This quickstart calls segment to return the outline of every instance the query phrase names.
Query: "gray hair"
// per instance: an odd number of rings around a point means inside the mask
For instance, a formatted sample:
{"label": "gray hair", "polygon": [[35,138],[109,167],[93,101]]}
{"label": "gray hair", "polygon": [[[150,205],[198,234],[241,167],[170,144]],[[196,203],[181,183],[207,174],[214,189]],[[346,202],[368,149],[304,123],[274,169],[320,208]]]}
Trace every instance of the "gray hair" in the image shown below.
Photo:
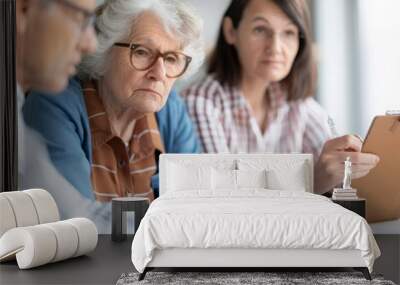
{"label": "gray hair", "polygon": [[183,77],[188,77],[197,71],[202,64],[204,59],[204,47],[202,37],[203,21],[193,10],[193,9],[181,0],[107,0],[97,10],[98,14],[95,25],[97,33],[98,45],[96,52],[85,57],[79,67],[79,77],[83,78],[98,79],[102,77],[105,73],[107,68],[108,58],[111,49],[115,43],[123,40],[130,36],[136,19],[145,11],[150,11],[159,16],[168,33],[175,36],[178,41],[180,41],[184,53],[192,57],[192,61]]}

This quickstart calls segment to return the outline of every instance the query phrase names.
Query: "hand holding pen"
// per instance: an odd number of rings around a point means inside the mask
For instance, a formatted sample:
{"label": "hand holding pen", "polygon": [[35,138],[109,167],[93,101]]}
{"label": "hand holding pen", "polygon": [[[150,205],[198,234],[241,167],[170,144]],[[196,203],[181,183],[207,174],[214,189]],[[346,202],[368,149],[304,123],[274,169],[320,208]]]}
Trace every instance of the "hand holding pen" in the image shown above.
{"label": "hand holding pen", "polygon": [[315,185],[315,193],[324,193],[329,191],[337,185],[340,184],[343,178],[343,164],[347,157],[351,159],[353,166],[352,170],[353,172],[352,177],[355,179],[362,177],[368,174],[370,170],[374,168],[379,161],[379,157],[373,154],[363,153],[361,151],[363,140],[357,135],[351,135],[337,136],[336,130],[334,128],[333,121],[327,123],[330,125],[332,134],[334,138],[327,141],[324,145],[317,163],[315,167],[314,179]]}

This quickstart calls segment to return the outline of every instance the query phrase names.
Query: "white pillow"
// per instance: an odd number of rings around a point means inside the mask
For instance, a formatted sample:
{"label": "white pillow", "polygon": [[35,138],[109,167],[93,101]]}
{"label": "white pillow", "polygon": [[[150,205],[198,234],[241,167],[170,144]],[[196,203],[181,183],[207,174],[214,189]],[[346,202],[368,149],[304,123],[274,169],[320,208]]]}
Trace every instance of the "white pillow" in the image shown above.
{"label": "white pillow", "polygon": [[266,171],[267,188],[273,190],[306,191],[311,188],[312,182],[309,178],[311,170],[307,161],[305,160],[292,159],[288,157],[283,159],[270,160],[252,159],[243,159],[238,161],[240,170],[260,170],[265,169]]}
{"label": "white pillow", "polygon": [[219,169],[213,168],[212,172],[213,190],[228,190],[232,191],[237,190],[241,188],[267,188],[268,184],[267,183],[266,170],[241,170]]}
{"label": "white pillow", "polygon": [[212,188],[211,177],[211,167],[203,166],[197,166],[173,163],[169,163],[167,167],[168,167],[168,171],[167,186],[168,191],[183,191],[197,189],[209,190]]}
{"label": "white pillow", "polygon": [[301,191],[306,192],[306,185],[308,185],[307,178],[305,174],[306,173],[305,169],[306,165],[305,163],[296,164],[290,169],[285,170],[285,171],[273,169],[267,171],[268,188],[272,190],[280,190],[297,191]]}
{"label": "white pillow", "polygon": [[212,179],[213,183],[212,188],[214,190],[231,190],[229,191],[236,190],[237,181],[236,183],[236,170],[226,169],[220,169],[212,168]]}
{"label": "white pillow", "polygon": [[236,170],[237,182],[237,188],[268,188],[267,177],[267,172],[264,168],[263,170]]}

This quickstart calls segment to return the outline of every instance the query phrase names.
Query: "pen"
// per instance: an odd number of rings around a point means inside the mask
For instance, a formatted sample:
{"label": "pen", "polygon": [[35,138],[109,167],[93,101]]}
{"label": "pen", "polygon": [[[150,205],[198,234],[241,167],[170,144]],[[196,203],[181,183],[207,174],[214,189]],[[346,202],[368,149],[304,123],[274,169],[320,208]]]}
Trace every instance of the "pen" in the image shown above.
{"label": "pen", "polygon": [[329,115],[328,118],[327,122],[330,129],[330,130],[332,137],[337,137],[339,136],[336,129],[335,124],[333,120]]}
{"label": "pen", "polygon": [[[332,136],[334,137],[338,137],[339,135],[336,129],[335,123],[334,122],[332,118],[330,117],[328,117],[328,123],[331,133]],[[357,134],[353,134],[353,136],[357,137],[363,144],[364,141],[361,136]]]}

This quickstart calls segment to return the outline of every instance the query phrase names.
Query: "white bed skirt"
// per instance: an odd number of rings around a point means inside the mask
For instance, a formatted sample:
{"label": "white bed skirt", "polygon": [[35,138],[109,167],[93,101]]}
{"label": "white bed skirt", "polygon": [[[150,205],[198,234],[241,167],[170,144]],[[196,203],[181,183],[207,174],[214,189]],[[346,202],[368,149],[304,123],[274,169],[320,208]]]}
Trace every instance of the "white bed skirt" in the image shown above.
{"label": "white bed skirt", "polygon": [[189,248],[183,249],[176,248],[172,249],[155,250],[153,259],[146,267],[366,267],[366,262],[362,259],[360,250],[341,250],[305,249],[197,249]]}

